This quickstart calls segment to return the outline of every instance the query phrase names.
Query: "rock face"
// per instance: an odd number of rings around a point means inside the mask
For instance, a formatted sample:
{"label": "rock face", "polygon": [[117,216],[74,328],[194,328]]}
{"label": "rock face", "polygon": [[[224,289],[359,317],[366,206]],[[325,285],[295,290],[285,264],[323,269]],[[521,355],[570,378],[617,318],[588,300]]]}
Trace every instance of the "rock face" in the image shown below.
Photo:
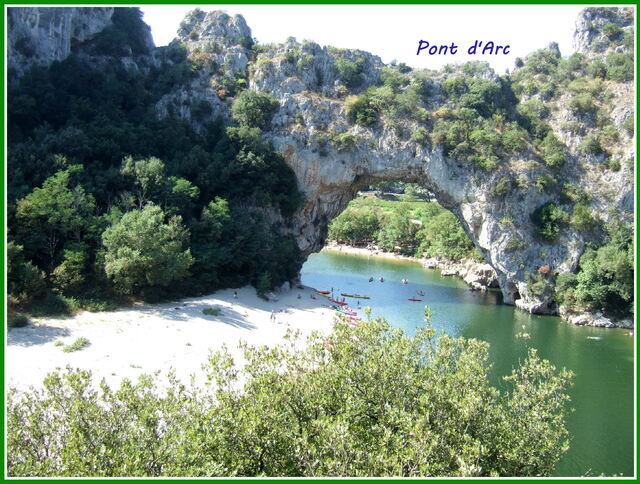
{"label": "rock face", "polygon": [[65,59],[71,52],[74,46],[89,39],[101,31],[111,23],[111,17],[113,13],[113,7],[70,7],[66,8],[52,7],[7,7],[8,35],[7,61],[10,72],[10,81],[16,81],[32,64],[48,65],[54,61]]}
{"label": "rock face", "polygon": [[[558,197],[533,187],[540,176],[551,173],[541,162],[537,149],[530,144],[516,155],[504,156],[497,170],[487,171],[454,156],[445,156],[441,144],[421,142],[411,135],[422,126],[413,116],[394,118],[383,113],[381,119],[367,127],[354,124],[347,118],[347,100],[379,82],[384,65],[379,58],[365,52],[324,47],[305,41],[251,48],[251,32],[242,17],[195,10],[184,19],[178,32],[178,41],[185,45],[192,65],[200,66],[196,78],[164,97],[157,106],[158,117],[170,112],[199,123],[191,113],[196,101],[206,101],[212,110],[204,121],[221,116],[229,120],[233,92],[238,86],[271,93],[281,105],[264,135],[283,156],[296,175],[306,203],[287,221],[275,210],[266,210],[275,231],[294,235],[304,256],[324,247],[329,222],[341,212],[360,189],[387,179],[418,183],[432,191],[439,203],[459,218],[463,228],[497,276],[505,301],[532,312],[554,313],[553,296],[532,294],[526,279],[546,265],[555,273],[574,271],[585,246],[585,235],[568,225],[554,242],[539,241],[531,216],[535,209]],[[633,83],[607,82],[611,118],[620,136],[613,146],[621,165],[618,171],[602,169],[603,157],[584,154],[580,147],[585,135],[565,128],[578,118],[569,108],[573,94],[566,93],[555,102],[549,122],[559,139],[569,148],[566,164],[552,175],[562,181],[570,181],[590,195],[589,207],[606,221],[611,207],[619,210],[629,221],[633,216],[633,161],[635,157],[633,137],[621,127],[633,113]],[[110,23],[111,8],[10,8],[9,63],[19,72],[25,58],[44,63],[67,56],[75,40],[80,42]],[[430,96],[421,102],[420,109],[433,114],[448,104],[441,92],[442,81],[460,75],[459,71],[411,73],[412,81],[428,79]],[[605,22],[599,9],[586,9],[579,20],[575,39],[581,52],[590,53],[598,38],[592,31],[594,22]],[[346,78],[341,62],[359,66],[356,77]],[[612,21],[628,30],[628,15],[624,9]],[[509,189],[498,196],[493,188],[505,178]],[[496,78],[492,72],[479,75],[485,78]]]}
{"label": "rock face", "polygon": [[[576,22],[574,37],[574,47],[576,51],[588,55],[592,55],[606,51],[608,42],[605,34],[601,28],[608,24],[612,24],[624,29],[633,26],[634,20],[634,13],[632,8],[624,8],[614,9],[598,7],[590,7],[582,10]],[[619,52],[625,52],[629,49],[622,47],[616,50]]]}

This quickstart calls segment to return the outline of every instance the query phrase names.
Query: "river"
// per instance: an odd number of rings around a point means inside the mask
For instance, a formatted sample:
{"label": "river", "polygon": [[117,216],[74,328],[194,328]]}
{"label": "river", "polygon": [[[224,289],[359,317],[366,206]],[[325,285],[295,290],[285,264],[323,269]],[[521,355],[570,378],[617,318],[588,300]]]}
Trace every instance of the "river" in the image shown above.
{"label": "river", "polygon": [[[570,389],[571,405],[575,410],[568,418],[567,425],[571,435],[570,449],[556,467],[555,476],[634,475],[634,340],[628,330],[578,327],[563,322],[557,317],[532,315],[501,303],[500,291],[470,292],[464,282],[456,278],[442,277],[439,271],[424,269],[419,262],[343,254],[333,251],[324,251],[309,257],[302,269],[302,283],[322,290],[369,295],[372,299],[360,303],[372,307],[372,316],[383,316],[392,324],[410,333],[423,324],[424,306],[428,305],[434,312],[431,325],[452,335],[483,340],[490,343],[490,358],[493,365],[491,377],[495,385],[526,357],[528,347],[537,348],[540,356],[551,361],[558,368],[565,367],[575,373],[574,385]],[[516,333],[529,333],[530,339],[517,338]],[[422,298],[423,302],[409,302],[410,297]],[[424,296],[417,296],[419,289],[425,292]],[[410,284],[400,283],[406,277]],[[373,276],[374,282],[367,282]]]}

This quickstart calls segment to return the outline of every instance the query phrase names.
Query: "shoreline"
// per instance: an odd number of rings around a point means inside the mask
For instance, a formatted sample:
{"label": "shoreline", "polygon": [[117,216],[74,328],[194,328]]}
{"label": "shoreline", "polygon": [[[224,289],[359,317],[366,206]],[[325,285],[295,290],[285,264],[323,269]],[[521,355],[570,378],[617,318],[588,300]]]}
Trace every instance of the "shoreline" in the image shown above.
{"label": "shoreline", "polygon": [[[354,255],[420,262],[425,269],[435,269],[440,271],[442,276],[454,276],[461,279],[474,290],[484,291],[492,287],[497,287],[497,276],[489,264],[485,262],[476,262],[467,258],[457,262],[443,260],[435,258],[415,258],[391,252],[385,252],[377,248],[373,249],[362,247],[357,247],[331,242],[321,250]],[[593,313],[572,311],[560,306],[557,313],[552,315],[559,317],[563,322],[579,326],[610,328],[617,328],[634,331],[636,326],[633,320],[627,319],[616,321],[606,317],[600,312]]]}
{"label": "shoreline", "polygon": [[[206,380],[201,368],[210,353],[226,345],[237,364],[244,360],[238,345],[242,340],[250,345],[274,346],[284,342],[284,337],[289,330],[301,332],[301,345],[314,330],[329,334],[333,326],[334,312],[323,305],[323,298],[312,299],[316,289],[310,288],[283,290],[277,293],[277,300],[264,301],[257,296],[253,287],[246,286],[241,288],[220,290],[210,295],[151,305],[141,305],[105,312],[83,312],[71,317],[61,318],[33,318],[28,326],[7,330],[5,377],[7,387],[25,390],[31,386],[40,387],[46,375],[58,368],[70,367],[91,370],[95,385],[104,378],[110,386],[115,387],[126,377],[134,381],[141,375],[160,372],[160,382],[165,384],[168,371],[175,370],[177,378],[186,383],[193,374],[198,385]],[[81,337],[88,339],[90,344],[81,350],[68,353],[62,352],[62,344],[67,345]],[[220,308],[220,316],[204,315],[202,309]],[[275,310],[275,322],[270,318]]]}

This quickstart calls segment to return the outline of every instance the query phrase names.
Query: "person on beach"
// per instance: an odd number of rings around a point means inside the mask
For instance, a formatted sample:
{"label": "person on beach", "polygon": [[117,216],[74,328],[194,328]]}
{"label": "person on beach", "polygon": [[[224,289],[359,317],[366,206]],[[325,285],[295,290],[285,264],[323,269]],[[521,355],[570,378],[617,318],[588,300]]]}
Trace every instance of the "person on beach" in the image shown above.
{"label": "person on beach", "polygon": [[275,322],[276,318],[275,311],[272,311],[270,316],[270,320],[271,322]]}
{"label": "person on beach", "polygon": [[238,296],[237,291],[234,291],[234,299],[238,299]]}

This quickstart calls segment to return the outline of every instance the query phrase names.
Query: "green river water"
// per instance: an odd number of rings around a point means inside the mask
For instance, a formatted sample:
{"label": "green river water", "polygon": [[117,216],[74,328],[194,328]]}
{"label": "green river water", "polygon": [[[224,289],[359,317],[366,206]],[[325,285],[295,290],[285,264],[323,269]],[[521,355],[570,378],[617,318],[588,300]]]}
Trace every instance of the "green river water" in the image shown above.
{"label": "green river water", "polygon": [[[490,357],[493,365],[491,377],[495,383],[526,357],[528,347],[537,348],[541,357],[548,359],[557,367],[566,367],[576,374],[573,387],[569,390],[574,410],[567,422],[571,435],[571,448],[557,466],[555,475],[562,476],[634,475],[634,337],[629,336],[629,330],[578,327],[565,323],[556,317],[532,315],[501,303],[501,293],[492,290],[486,293],[470,292],[464,282],[456,278],[442,277],[439,271],[423,269],[419,262],[342,254],[334,251],[324,251],[309,257],[302,269],[302,284],[322,290],[370,295],[372,300],[360,302],[373,308],[372,316],[384,316],[394,325],[410,333],[423,324],[424,305],[428,305],[435,313],[431,325],[452,335],[483,340],[490,343]],[[529,333],[530,339],[515,338],[519,332]],[[409,302],[410,297],[421,297],[423,302]],[[410,280],[406,286],[400,282],[403,278]],[[419,290],[425,291],[425,296],[417,296]],[[374,282],[367,282],[373,276]]]}

